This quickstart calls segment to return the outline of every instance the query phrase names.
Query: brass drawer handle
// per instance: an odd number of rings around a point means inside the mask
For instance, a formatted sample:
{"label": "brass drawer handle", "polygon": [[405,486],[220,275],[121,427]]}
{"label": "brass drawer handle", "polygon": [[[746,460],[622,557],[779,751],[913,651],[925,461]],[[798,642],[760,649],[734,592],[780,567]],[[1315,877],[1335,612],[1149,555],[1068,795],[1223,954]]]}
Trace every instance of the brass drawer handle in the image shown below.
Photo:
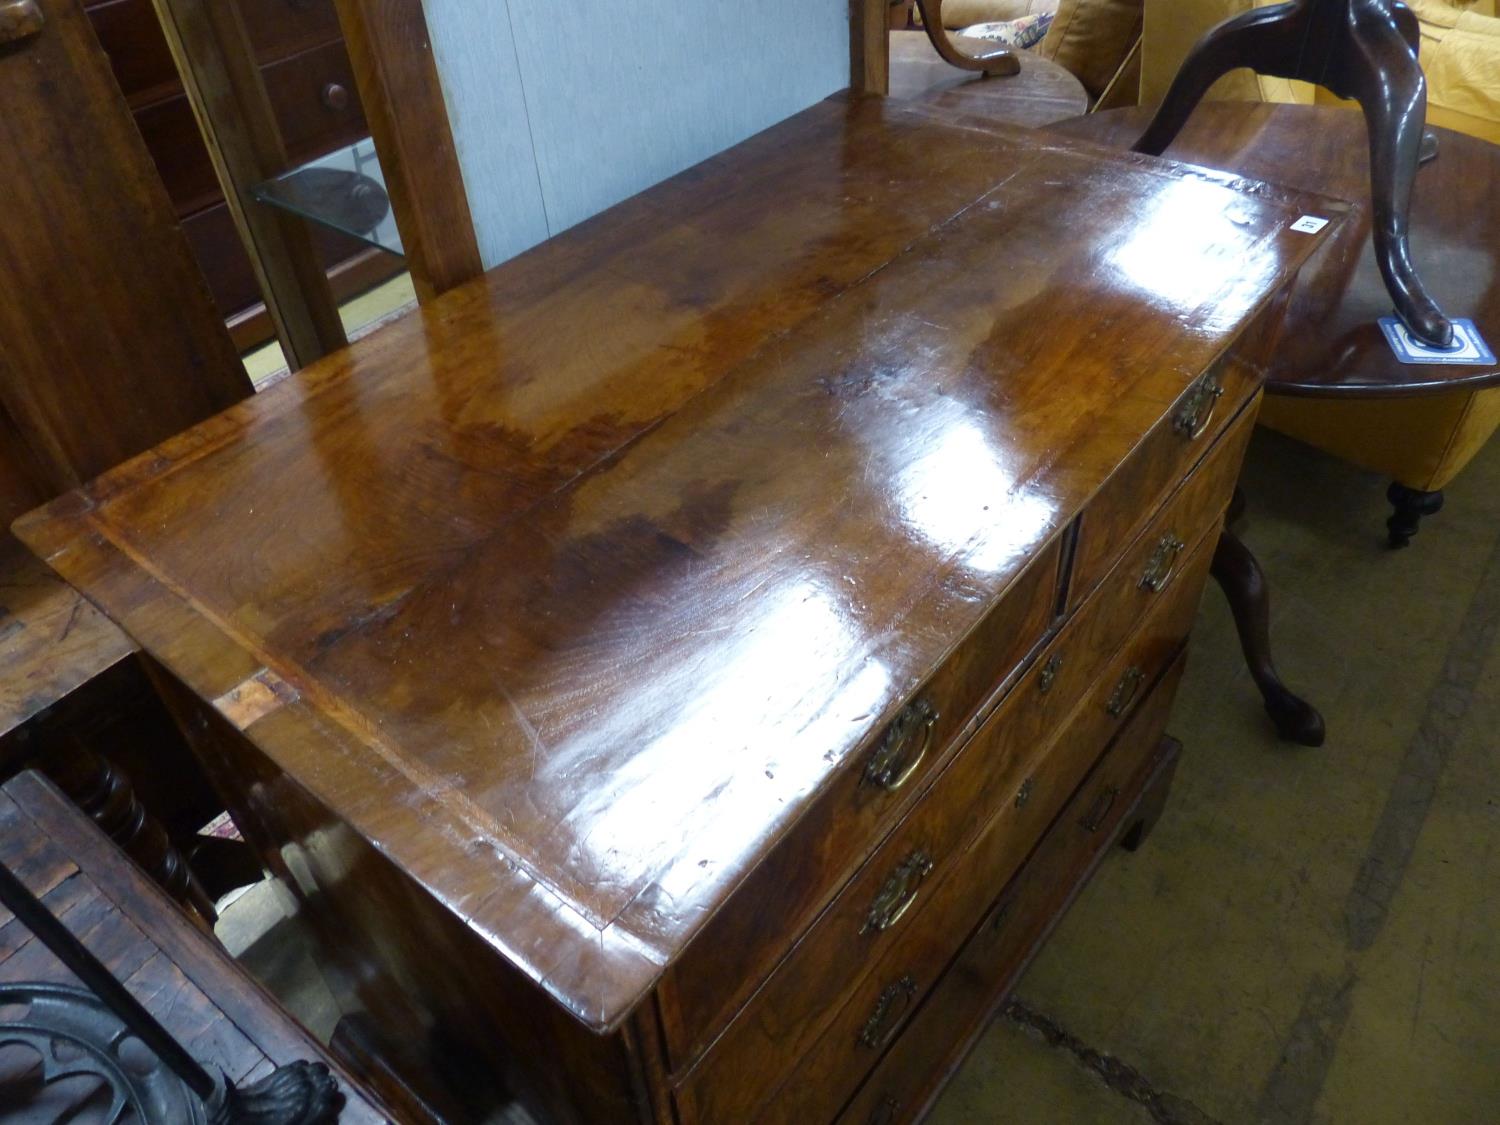
{"label": "brass drawer handle", "polygon": [[1168,531],[1160,540],[1147,562],[1139,582],[1139,587],[1152,593],[1160,593],[1166,586],[1174,573],[1177,562],[1186,544],[1174,532]]}
{"label": "brass drawer handle", "polygon": [[1053,653],[1046,662],[1039,675],[1038,682],[1038,691],[1043,694],[1050,692],[1063,663],[1063,657],[1061,653]]}
{"label": "brass drawer handle", "polygon": [[886,1096],[879,1105],[874,1108],[867,1120],[867,1125],[892,1125],[897,1119],[902,1104],[894,1096]]}
{"label": "brass drawer handle", "polygon": [[1123,715],[1137,696],[1145,678],[1144,670],[1136,666],[1131,666],[1123,674],[1107,704],[1107,712],[1113,717],[1117,718]]}
{"label": "brass drawer handle", "polygon": [[1206,431],[1213,418],[1218,401],[1225,392],[1217,373],[1211,372],[1202,378],[1188,393],[1174,419],[1174,431],[1190,440],[1196,439]]}
{"label": "brass drawer handle", "polygon": [[896,925],[917,899],[921,883],[933,869],[934,861],[919,848],[904,860],[888,878],[872,903],[860,933],[882,932]]}
{"label": "brass drawer handle", "polygon": [[864,1026],[858,1040],[859,1045],[878,1050],[888,1042],[902,1018],[911,1007],[917,992],[917,984],[911,976],[907,975],[883,990],[877,1001],[873,1012]]}
{"label": "brass drawer handle", "polygon": [[44,15],[36,0],[0,0],[0,45],[14,43],[39,33],[44,25]]}
{"label": "brass drawer handle", "polygon": [[1117,787],[1110,787],[1101,793],[1088,813],[1081,822],[1083,828],[1090,833],[1097,832],[1104,824],[1120,792]]}
{"label": "brass drawer handle", "polygon": [[917,700],[906,707],[892,722],[881,742],[868,763],[864,775],[865,782],[891,792],[898,790],[911,778],[923,761],[930,747],[934,727],[940,715],[924,700]]}

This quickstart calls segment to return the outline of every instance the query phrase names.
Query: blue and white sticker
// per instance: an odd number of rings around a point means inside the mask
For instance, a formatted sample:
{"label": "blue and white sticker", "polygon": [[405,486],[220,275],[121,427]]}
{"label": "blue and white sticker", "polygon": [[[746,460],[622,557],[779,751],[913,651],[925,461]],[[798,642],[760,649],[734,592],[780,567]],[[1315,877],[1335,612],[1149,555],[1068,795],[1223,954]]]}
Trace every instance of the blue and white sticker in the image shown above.
{"label": "blue and white sticker", "polygon": [[1304,215],[1292,224],[1290,229],[1301,233],[1316,234],[1328,226],[1329,220],[1322,217],[1310,215]]}
{"label": "blue and white sticker", "polygon": [[1484,366],[1496,364],[1496,355],[1480,334],[1473,321],[1469,319],[1453,319],[1454,344],[1446,349],[1434,348],[1413,337],[1403,322],[1393,316],[1379,318],[1378,323],[1398,360],[1404,364],[1423,365],[1435,364]]}

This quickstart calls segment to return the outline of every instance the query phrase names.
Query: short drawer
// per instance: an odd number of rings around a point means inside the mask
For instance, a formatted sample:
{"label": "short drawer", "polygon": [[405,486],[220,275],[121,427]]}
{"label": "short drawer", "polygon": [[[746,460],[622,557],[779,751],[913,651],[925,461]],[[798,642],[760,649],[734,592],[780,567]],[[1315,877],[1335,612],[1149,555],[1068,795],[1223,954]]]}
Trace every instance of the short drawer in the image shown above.
{"label": "short drawer", "polygon": [[884,955],[911,932],[928,930],[927,901],[965,864],[967,841],[1002,808],[1003,829],[992,842],[992,863],[1015,868],[1137,702],[1167,666],[1191,629],[1211,553],[1206,534],[1184,564],[1182,574],[1083,696],[1043,688],[1044,665],[1032,669],[938,779],[925,799],[891,834],[678,1089],[678,1104],[684,1122],[741,1120],[817,1042],[832,1015]]}
{"label": "short drawer", "polygon": [[1257,371],[1235,356],[1228,356],[1195,381],[1095,496],[1082,518],[1074,560],[1069,600],[1072,605],[1086,597],[1109,571],[1123,549],[1138,535],[1167,493],[1176,487],[1240,416],[1260,385]]}
{"label": "short drawer", "polygon": [[744,885],[708,924],[658,987],[659,1010],[672,1068],[680,1074],[697,1058],[900,816],[913,803],[957,747],[957,740],[1027,657],[1037,649],[1053,625],[1058,594],[1060,544],[1045,549],[929,682],[913,692],[907,703],[749,877]]}
{"label": "short drawer", "polygon": [[296,160],[331,151],[367,135],[367,128],[355,85],[352,64],[341,41],[335,41],[266,66],[261,73],[289,154]]}
{"label": "short drawer", "polygon": [[[889,1125],[916,1120],[930,1103],[942,1081],[986,1023],[1132,816],[1145,790],[1165,783],[1176,763],[1178,746],[1163,736],[1170,698],[1165,706],[1150,700],[1138,713],[1076,793],[1021,870],[966,941],[963,948],[837,1119],[840,1125]],[[1170,690],[1180,676],[1183,661],[1179,657],[1162,685]]]}

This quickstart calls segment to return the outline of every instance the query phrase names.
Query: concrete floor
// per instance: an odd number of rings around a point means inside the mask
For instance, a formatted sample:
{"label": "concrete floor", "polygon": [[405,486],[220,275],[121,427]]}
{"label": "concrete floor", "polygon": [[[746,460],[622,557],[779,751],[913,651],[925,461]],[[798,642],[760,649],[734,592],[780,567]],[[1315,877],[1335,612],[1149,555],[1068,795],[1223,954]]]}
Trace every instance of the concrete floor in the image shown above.
{"label": "concrete floor", "polygon": [[1187,746],[1170,805],[1151,840],[1136,856],[1117,852],[1073,908],[929,1118],[935,1125],[1011,1121],[1066,1125],[1245,1123],[1488,1123],[1500,1121],[1500,541],[1500,443],[1493,444],[1448,491],[1448,505],[1404,552],[1382,547],[1384,481],[1264,431],[1252,449],[1244,482],[1252,505],[1243,533],[1272,578],[1278,661],[1288,683],[1314,700],[1328,719],[1329,743],[1318,751],[1278,744],[1261,713],[1223,600],[1210,588],[1171,729]]}
{"label": "concrete floor", "polygon": [[[1323,708],[1330,734],[1326,747],[1313,751],[1276,742],[1242,663],[1226,605],[1210,587],[1171,728],[1187,747],[1170,806],[1149,843],[1134,856],[1117,851],[1071,911],[929,1118],[936,1125],[1025,1122],[1035,1125],[1202,1125],[1209,1122],[1439,1125],[1500,1122],[1500,569],[1500,442],[1494,443],[1448,491],[1449,505],[1403,553],[1383,547],[1384,481],[1264,431],[1252,448],[1244,481],[1252,504],[1243,532],[1272,578],[1277,656],[1287,681]],[[276,900],[259,889],[226,912],[224,935],[316,1031],[331,1031],[331,1001],[284,927],[262,937]]]}

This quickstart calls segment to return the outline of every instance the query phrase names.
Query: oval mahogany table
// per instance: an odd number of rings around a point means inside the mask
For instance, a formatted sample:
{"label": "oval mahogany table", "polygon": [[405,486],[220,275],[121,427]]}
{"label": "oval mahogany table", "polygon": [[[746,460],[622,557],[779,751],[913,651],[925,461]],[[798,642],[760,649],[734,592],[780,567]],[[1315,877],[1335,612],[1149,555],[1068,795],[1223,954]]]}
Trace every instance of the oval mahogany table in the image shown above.
{"label": "oval mahogany table", "polygon": [[[1375,261],[1371,235],[1369,147],[1363,116],[1337,107],[1217,101],[1200,105],[1165,156],[1356,203],[1346,223],[1307,261],[1292,292],[1279,345],[1267,374],[1266,393],[1331,399],[1392,398],[1473,391],[1500,384],[1500,367],[1400,363],[1376,321],[1392,313],[1392,302]],[[1438,156],[1419,171],[1410,216],[1413,257],[1431,292],[1450,315],[1472,319],[1493,348],[1500,335],[1500,146],[1439,128]],[[1300,741],[1315,742],[1322,729],[1279,682],[1269,655],[1267,585],[1256,561],[1238,539],[1226,533],[1214,570],[1233,608],[1248,663],[1273,715],[1301,716],[1311,724]],[[1058,133],[1124,150],[1135,143],[1151,118],[1149,108],[1136,107],[1072,119],[1050,127]],[[1398,509],[1390,524],[1393,543],[1414,534],[1417,519],[1441,506],[1441,493],[1421,493],[1393,483],[1389,497]],[[1277,718],[1283,734],[1290,733],[1288,719]]]}
{"label": "oval mahogany table", "polygon": [[1088,95],[1080,81],[1067,69],[1030,51],[1017,51],[1021,69],[1017,75],[991,77],[957,68],[942,60],[923,31],[893,31],[890,36],[889,98],[915,109],[947,117],[968,116],[1013,125],[1039,127],[1081,115],[1088,109]]}

